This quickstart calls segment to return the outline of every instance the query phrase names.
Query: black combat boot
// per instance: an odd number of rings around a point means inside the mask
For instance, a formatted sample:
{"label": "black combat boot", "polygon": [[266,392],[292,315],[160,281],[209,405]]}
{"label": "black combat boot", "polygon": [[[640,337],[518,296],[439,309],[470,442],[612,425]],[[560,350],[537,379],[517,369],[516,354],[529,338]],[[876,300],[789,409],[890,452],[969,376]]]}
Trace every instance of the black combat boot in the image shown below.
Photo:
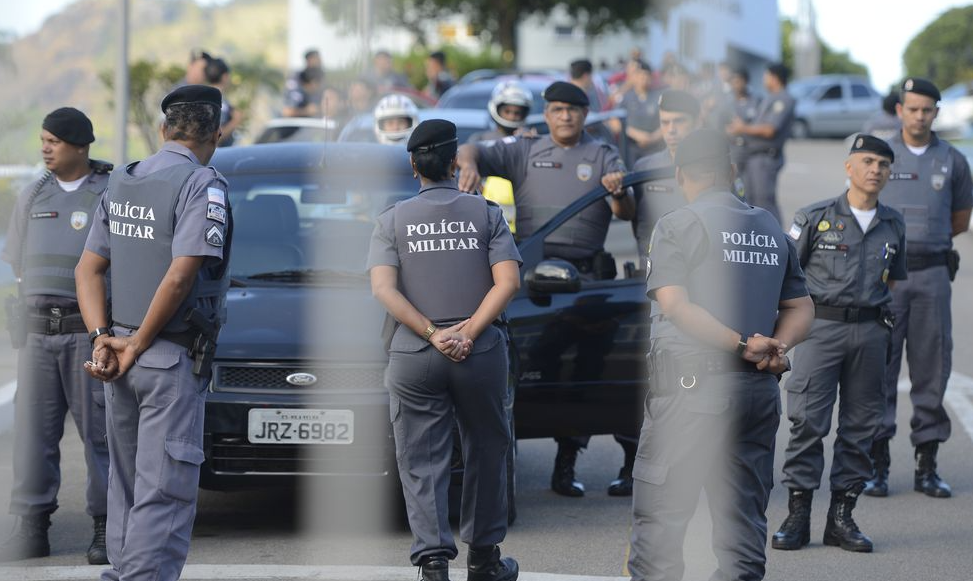
{"label": "black combat boot", "polygon": [[427,558],[423,561],[420,567],[420,581],[449,581],[448,572],[448,561],[447,557],[436,556]]}
{"label": "black combat boot", "polygon": [[517,561],[509,557],[500,558],[500,549],[495,545],[478,548],[470,547],[468,555],[468,581],[514,581],[518,578],[519,568]]}
{"label": "black combat boot", "polygon": [[779,530],[773,535],[772,548],[780,550],[797,550],[809,544],[810,538],[810,518],[813,495],[813,490],[791,489],[789,493],[788,506],[789,513],[783,522]]}
{"label": "black combat boot", "polygon": [[873,464],[873,478],[867,482],[863,494],[874,497],[884,497],[888,496],[888,481],[890,465],[890,458],[889,439],[884,438],[874,440],[871,449],[871,457]]}
{"label": "black combat boot", "polygon": [[633,475],[633,471],[637,447],[634,442],[626,442],[621,444],[625,454],[623,467],[620,470],[618,477],[610,483],[607,491],[609,496],[624,497],[632,496],[634,482]]}
{"label": "black combat boot", "polygon": [[106,546],[106,524],[107,516],[94,516],[93,521],[94,534],[86,555],[89,564],[94,565],[105,565],[109,564]]}
{"label": "black combat boot", "polygon": [[855,552],[873,552],[873,542],[860,531],[852,516],[861,487],[854,489],[833,491],[823,539],[824,544],[830,546],[838,546],[843,550]]}
{"label": "black combat boot", "polygon": [[22,516],[17,529],[0,547],[0,562],[15,561],[32,558],[45,557],[50,555],[50,547],[48,537],[48,530],[51,524],[49,512],[42,514]]}
{"label": "black combat boot", "polygon": [[583,497],[585,492],[583,484],[575,480],[574,468],[578,452],[578,448],[570,445],[559,444],[551,480],[551,489],[560,495],[572,497]]}
{"label": "black combat boot", "polygon": [[916,465],[914,490],[935,498],[951,498],[951,487],[939,477],[936,470],[937,466],[936,459],[938,448],[938,442],[934,441],[918,445],[915,450]]}

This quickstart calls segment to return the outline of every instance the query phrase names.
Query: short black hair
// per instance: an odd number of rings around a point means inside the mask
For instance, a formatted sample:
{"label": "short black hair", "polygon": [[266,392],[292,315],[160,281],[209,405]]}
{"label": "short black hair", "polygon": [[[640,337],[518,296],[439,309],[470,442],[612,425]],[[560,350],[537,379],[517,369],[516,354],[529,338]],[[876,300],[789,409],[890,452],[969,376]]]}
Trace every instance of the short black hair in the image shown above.
{"label": "short black hair", "polygon": [[430,180],[437,181],[441,181],[449,177],[449,172],[453,161],[456,157],[456,144],[451,147],[436,147],[425,152],[414,151],[411,155],[414,163],[419,174]]}
{"label": "short black hair", "polygon": [[211,103],[194,102],[192,103],[177,103],[169,106],[165,112],[164,133],[167,140],[189,141],[198,143],[202,143],[209,139],[220,127],[220,108]]}
{"label": "short black hair", "polygon": [[223,59],[219,58],[214,58],[207,61],[204,71],[206,82],[210,84],[218,84],[224,75],[230,71],[229,67]]}
{"label": "short black hair", "polygon": [[744,80],[745,83],[749,83],[750,79],[749,73],[747,69],[742,67],[733,69],[732,75],[737,76]]}
{"label": "short black hair", "polygon": [[900,97],[898,92],[893,90],[889,92],[889,94],[885,96],[882,103],[882,107],[885,112],[891,115],[896,115],[896,105],[900,102]]}
{"label": "short black hair", "polygon": [[437,61],[442,66],[446,66],[446,56],[444,52],[440,51],[435,51],[429,54],[429,58]]}
{"label": "short black hair", "polygon": [[569,66],[570,77],[573,79],[578,79],[587,74],[591,74],[593,71],[593,66],[590,60],[586,59],[578,59],[571,62]]}
{"label": "short black hair", "polygon": [[316,49],[310,49],[304,53],[304,59],[307,60],[315,56],[320,56],[320,52]]}
{"label": "short black hair", "polygon": [[790,75],[790,69],[782,63],[773,63],[767,67],[767,71],[778,79],[783,85],[787,85]]}
{"label": "short black hair", "polygon": [[679,167],[679,170],[692,180],[697,181],[701,180],[711,174],[719,184],[728,184],[732,175],[732,166],[729,157],[724,160],[715,160],[692,163]]}

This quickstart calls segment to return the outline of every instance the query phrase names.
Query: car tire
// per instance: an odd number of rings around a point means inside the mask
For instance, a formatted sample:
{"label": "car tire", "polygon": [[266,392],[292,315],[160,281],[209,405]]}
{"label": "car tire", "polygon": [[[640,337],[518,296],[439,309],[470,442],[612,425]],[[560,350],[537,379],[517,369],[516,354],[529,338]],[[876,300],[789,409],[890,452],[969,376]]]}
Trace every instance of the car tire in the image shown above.
{"label": "car tire", "polygon": [[806,139],[810,137],[810,132],[808,124],[805,120],[798,119],[792,123],[791,132],[791,137],[797,139]]}

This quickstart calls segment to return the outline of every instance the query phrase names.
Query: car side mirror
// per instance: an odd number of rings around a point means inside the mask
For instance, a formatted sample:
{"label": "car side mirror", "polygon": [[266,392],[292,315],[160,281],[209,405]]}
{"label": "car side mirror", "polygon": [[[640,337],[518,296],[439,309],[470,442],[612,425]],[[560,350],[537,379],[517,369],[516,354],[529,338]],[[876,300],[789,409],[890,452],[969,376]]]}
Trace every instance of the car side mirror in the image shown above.
{"label": "car side mirror", "polygon": [[542,261],[533,269],[524,274],[524,279],[530,291],[539,294],[554,294],[577,293],[581,288],[581,277],[576,267],[570,262],[559,259],[548,259]]}

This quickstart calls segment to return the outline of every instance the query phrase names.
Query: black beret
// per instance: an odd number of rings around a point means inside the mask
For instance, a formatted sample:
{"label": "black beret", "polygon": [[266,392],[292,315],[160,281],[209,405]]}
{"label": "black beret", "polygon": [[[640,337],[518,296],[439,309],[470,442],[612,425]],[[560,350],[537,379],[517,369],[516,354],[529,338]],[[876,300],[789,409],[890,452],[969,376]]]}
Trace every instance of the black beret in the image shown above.
{"label": "black beret", "polygon": [[887,142],[870,134],[858,134],[853,142],[849,153],[871,152],[889,158],[890,162],[894,162],[894,152]]}
{"label": "black beret", "polygon": [[698,117],[700,110],[700,103],[693,95],[686,91],[671,89],[663,91],[659,98],[659,109],[671,112],[685,113],[693,117]]}
{"label": "black beret", "polygon": [[407,151],[412,152],[416,151],[424,153],[441,146],[452,146],[452,150],[456,151],[457,143],[456,125],[451,122],[441,119],[429,119],[418,124],[412,132],[407,144]]}
{"label": "black beret", "polygon": [[562,81],[555,81],[543,91],[543,98],[548,102],[562,102],[583,107],[588,107],[590,103],[585,91],[574,84]]}
{"label": "black beret", "polygon": [[723,132],[704,128],[692,132],[681,141],[676,150],[674,161],[675,165],[681,167],[692,164],[702,162],[718,163],[722,161],[729,163],[729,141]]}
{"label": "black beret", "polygon": [[221,92],[217,88],[205,85],[184,85],[170,92],[163,100],[161,104],[161,108],[164,114],[170,106],[179,104],[208,103],[220,108],[222,104],[222,97]]}
{"label": "black beret", "polygon": [[779,79],[783,84],[787,84],[790,74],[790,69],[785,65],[781,63],[776,63],[768,66],[767,71]]}
{"label": "black beret", "polygon": [[48,114],[42,122],[42,128],[65,142],[77,145],[86,145],[95,141],[92,124],[90,120],[84,113],[77,109],[69,107],[62,107]]}
{"label": "black beret", "polygon": [[941,98],[940,92],[934,83],[926,79],[917,77],[909,77],[902,83],[902,93],[911,92],[930,97],[938,102]]}

